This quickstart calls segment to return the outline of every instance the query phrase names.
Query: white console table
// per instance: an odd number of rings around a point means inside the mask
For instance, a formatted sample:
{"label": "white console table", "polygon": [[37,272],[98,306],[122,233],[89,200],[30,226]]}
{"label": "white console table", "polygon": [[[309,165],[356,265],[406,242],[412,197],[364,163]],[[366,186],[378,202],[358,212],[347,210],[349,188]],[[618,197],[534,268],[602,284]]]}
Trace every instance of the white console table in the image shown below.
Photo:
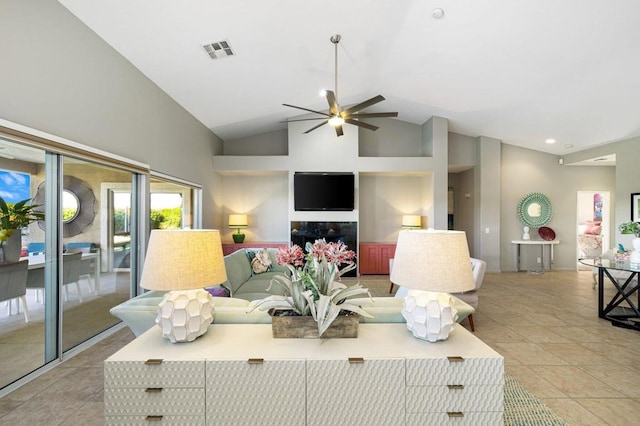
{"label": "white console table", "polygon": [[511,243],[516,245],[515,264],[516,272],[520,272],[521,252],[521,245],[536,245],[540,246],[541,270],[543,271],[545,270],[544,251],[544,247],[547,246],[549,247],[549,256],[548,269],[551,270],[554,257],[553,252],[554,245],[559,244],[560,240],[512,240]]}
{"label": "white console table", "polygon": [[125,425],[146,424],[153,420],[161,420],[161,424],[236,425],[398,425],[453,424],[458,425],[503,424],[503,357],[459,325],[448,340],[435,343],[415,339],[407,330],[405,324],[360,324],[358,338],[332,339],[273,339],[270,324],[251,325],[241,324],[223,325],[213,324],[205,335],[191,343],[173,344],[162,338],[159,327],[154,327],[105,360],[105,416],[107,425]]}

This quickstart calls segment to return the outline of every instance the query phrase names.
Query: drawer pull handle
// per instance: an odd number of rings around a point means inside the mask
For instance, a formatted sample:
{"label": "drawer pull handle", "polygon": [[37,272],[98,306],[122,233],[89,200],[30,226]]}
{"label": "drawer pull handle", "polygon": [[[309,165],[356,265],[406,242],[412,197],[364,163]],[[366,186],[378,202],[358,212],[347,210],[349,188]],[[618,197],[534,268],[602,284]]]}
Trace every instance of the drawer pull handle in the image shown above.
{"label": "drawer pull handle", "polygon": [[448,356],[447,358],[449,362],[453,363],[454,362],[464,362],[464,358],[460,356]]}
{"label": "drawer pull handle", "polygon": [[152,421],[156,422],[158,421],[162,421],[163,417],[164,416],[158,415],[149,415],[144,419],[147,421]]}
{"label": "drawer pull handle", "polygon": [[456,385],[447,385],[448,389],[453,390],[459,390],[464,389],[464,385],[459,385],[460,384]]}
{"label": "drawer pull handle", "polygon": [[249,358],[248,360],[248,364],[262,364],[264,363],[264,359],[260,358]]}
{"label": "drawer pull handle", "polygon": [[159,365],[164,361],[161,359],[149,359],[145,361],[145,365]]}
{"label": "drawer pull handle", "polygon": [[162,392],[163,388],[153,387],[155,388],[146,388],[145,391],[147,393],[158,393]]}
{"label": "drawer pull handle", "polygon": [[349,363],[356,364],[356,363],[360,363],[360,364],[365,362],[364,358],[360,357],[349,357],[348,359]]}
{"label": "drawer pull handle", "polygon": [[447,412],[448,417],[453,418],[459,418],[464,417],[464,413],[462,412]]}

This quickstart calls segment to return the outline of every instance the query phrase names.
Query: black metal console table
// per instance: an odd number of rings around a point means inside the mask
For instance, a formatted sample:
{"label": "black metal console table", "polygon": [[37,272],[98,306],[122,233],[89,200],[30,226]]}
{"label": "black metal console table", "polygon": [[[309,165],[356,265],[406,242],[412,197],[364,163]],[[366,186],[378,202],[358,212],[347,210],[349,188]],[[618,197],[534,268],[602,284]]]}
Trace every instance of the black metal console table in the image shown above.
{"label": "black metal console table", "polygon": [[[631,329],[640,330],[640,269],[630,268],[629,261],[623,262],[619,262],[607,259],[579,259],[580,263],[589,266],[598,268],[598,313],[599,317],[611,321],[612,325]],[[605,275],[614,286],[616,291],[609,302],[605,306],[604,301],[604,291]],[[616,277],[615,271],[623,271],[628,273],[628,276],[624,278]]]}

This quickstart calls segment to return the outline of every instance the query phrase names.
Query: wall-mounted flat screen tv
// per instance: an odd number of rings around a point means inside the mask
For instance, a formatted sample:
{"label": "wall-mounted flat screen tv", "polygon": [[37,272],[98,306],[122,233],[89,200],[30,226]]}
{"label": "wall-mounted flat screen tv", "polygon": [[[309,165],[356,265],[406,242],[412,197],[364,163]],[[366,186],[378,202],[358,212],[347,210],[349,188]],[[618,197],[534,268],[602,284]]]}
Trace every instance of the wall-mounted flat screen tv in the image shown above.
{"label": "wall-mounted flat screen tv", "polygon": [[297,211],[350,211],[354,210],[354,174],[342,172],[295,172],[294,177],[294,209]]}

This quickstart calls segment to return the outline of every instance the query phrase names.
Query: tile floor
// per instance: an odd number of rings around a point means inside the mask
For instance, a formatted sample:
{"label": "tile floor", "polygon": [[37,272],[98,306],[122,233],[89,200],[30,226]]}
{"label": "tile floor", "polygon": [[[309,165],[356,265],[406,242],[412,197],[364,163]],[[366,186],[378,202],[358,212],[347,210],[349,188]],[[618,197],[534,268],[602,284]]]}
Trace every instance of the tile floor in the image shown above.
{"label": "tile floor", "polygon": [[[587,272],[548,272],[540,275],[523,273],[487,274],[480,295],[480,307],[474,316],[477,336],[505,356],[505,369],[571,425],[636,425],[640,415],[640,332],[613,327],[608,322],[597,318],[597,290],[591,289],[591,273]],[[102,361],[133,338],[128,329],[120,331],[0,400],[0,424],[25,425],[99,425],[103,423]]]}

